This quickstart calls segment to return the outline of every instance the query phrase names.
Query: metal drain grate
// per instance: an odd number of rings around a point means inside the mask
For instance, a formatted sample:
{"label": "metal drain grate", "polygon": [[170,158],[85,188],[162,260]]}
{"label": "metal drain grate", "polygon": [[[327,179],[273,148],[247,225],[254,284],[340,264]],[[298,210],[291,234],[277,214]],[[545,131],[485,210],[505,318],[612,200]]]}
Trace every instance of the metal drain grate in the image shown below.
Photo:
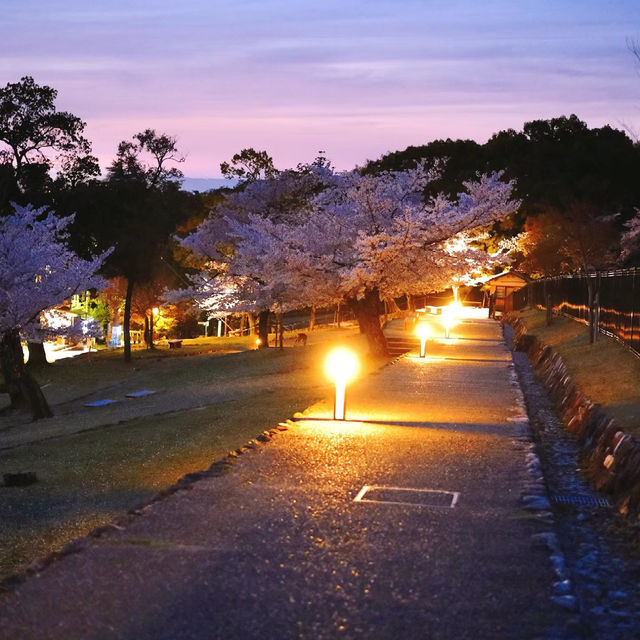
{"label": "metal drain grate", "polygon": [[586,494],[569,494],[567,495],[555,495],[551,496],[551,502],[557,504],[576,506],[588,506],[611,507],[611,503],[609,499],[605,497],[594,496]]}
{"label": "metal drain grate", "polygon": [[375,502],[380,503],[449,508],[455,507],[460,494],[459,492],[446,491],[429,489],[419,489],[399,487],[364,485],[354,499],[355,502]]}

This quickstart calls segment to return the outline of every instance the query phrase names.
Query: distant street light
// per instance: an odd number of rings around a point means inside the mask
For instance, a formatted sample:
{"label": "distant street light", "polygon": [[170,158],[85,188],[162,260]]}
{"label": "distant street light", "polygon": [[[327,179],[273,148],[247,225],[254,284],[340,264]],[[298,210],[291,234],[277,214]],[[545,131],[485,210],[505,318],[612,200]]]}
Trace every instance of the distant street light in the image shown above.
{"label": "distant street light", "polygon": [[335,349],[329,353],[325,362],[325,371],[328,377],[334,381],[335,385],[335,395],[333,420],[345,420],[346,404],[346,384],[356,376],[359,366],[358,360],[355,354],[348,349],[340,347]]}
{"label": "distant street light", "polygon": [[457,324],[459,316],[461,316],[462,306],[459,302],[453,302],[442,309],[442,323],[445,329],[445,334],[446,338],[450,338],[450,329]]}
{"label": "distant street light", "polygon": [[427,340],[430,335],[430,328],[426,323],[422,322],[417,325],[415,332],[420,340],[420,357],[424,358],[426,354],[426,344]]}
{"label": "distant street light", "polygon": [[148,340],[148,344],[150,349],[154,349],[154,327],[156,318],[159,316],[160,310],[158,307],[153,307],[151,311],[151,315],[148,319],[148,326],[147,330]]}
{"label": "distant street light", "polygon": [[256,348],[256,349],[260,349],[259,348],[262,343],[262,340],[259,338],[257,338],[255,342]]}

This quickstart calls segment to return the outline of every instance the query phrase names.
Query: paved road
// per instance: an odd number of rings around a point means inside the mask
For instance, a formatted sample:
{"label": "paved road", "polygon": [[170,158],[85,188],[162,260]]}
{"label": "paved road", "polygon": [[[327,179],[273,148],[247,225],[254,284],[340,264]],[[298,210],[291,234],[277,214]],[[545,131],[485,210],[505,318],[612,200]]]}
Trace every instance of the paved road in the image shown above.
{"label": "paved road", "polygon": [[[0,637],[8,639],[244,639],[332,638],[519,639],[560,637],[564,614],[550,603],[553,572],[546,552],[532,544],[531,536],[549,528],[536,515],[521,509],[520,492],[530,480],[524,460],[529,445],[520,437],[526,427],[520,392],[498,323],[486,319],[458,326],[455,340],[433,342],[426,360],[409,355],[355,385],[349,396],[347,423],[332,422],[328,405],[313,407],[292,428],[241,455],[227,475],[204,479],[147,509],[129,525],[85,542],[81,551],[57,562],[0,599]],[[371,490],[355,502],[365,486],[400,488]],[[455,495],[455,507],[445,506]]]}

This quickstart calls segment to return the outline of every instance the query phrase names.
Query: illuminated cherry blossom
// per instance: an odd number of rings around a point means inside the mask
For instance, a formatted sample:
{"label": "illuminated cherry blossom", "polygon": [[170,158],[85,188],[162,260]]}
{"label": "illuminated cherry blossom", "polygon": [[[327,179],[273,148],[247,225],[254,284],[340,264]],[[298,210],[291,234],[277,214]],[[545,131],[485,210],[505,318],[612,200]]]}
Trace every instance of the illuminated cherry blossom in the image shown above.
{"label": "illuminated cherry blossom", "polygon": [[101,285],[103,280],[95,275],[109,252],[84,260],[67,248],[68,228],[74,217],[59,218],[49,211],[15,205],[13,214],[0,219],[0,357],[7,390],[11,397],[12,406],[30,410],[34,418],[50,416],[50,411],[35,380],[24,367],[19,337],[38,329],[40,316],[43,311],[70,298],[74,294]]}
{"label": "illuminated cherry blossom", "polygon": [[[267,307],[275,305],[282,309],[339,302],[347,303],[354,311],[374,353],[384,353],[386,348],[378,320],[379,300],[409,293],[421,293],[447,286],[457,277],[493,258],[472,244],[474,234],[514,211],[520,203],[511,199],[512,182],[502,182],[500,173],[479,176],[476,180],[464,183],[465,191],[454,201],[441,195],[425,201],[423,197],[424,188],[439,175],[438,168],[420,162],[413,170],[364,176],[357,171],[334,173],[324,168],[322,172],[312,173],[314,189],[302,189],[292,173],[284,184],[277,179],[256,182],[244,191],[234,194],[232,200],[213,212],[209,219],[183,243],[200,254],[225,262],[225,278],[209,280],[209,294],[227,285],[227,278],[246,278],[252,283],[256,300]],[[279,202],[295,203],[295,207],[278,209],[275,216],[273,204],[275,192]]]}

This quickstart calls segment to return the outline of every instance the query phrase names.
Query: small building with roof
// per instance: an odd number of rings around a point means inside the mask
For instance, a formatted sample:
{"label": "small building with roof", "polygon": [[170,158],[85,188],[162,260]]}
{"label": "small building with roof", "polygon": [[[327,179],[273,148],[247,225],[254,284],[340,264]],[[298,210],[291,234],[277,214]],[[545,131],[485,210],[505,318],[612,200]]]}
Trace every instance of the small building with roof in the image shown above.
{"label": "small building with roof", "polygon": [[530,282],[529,276],[520,272],[509,270],[492,277],[485,281],[484,287],[488,298],[488,304],[492,317],[496,313],[502,314],[512,310],[511,306],[512,300],[510,294],[526,285]]}

